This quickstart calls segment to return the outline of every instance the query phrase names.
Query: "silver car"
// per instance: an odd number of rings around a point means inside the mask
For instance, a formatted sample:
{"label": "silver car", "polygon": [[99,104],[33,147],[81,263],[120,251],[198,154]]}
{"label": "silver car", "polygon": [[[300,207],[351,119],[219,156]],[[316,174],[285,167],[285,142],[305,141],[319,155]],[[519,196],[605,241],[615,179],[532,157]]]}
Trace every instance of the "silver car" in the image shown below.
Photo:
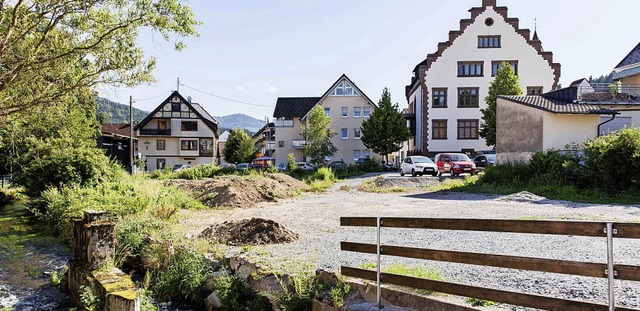
{"label": "silver car", "polygon": [[410,156],[405,158],[400,167],[400,175],[403,176],[406,174],[411,173],[412,176],[427,174],[431,174],[433,176],[437,176],[438,172],[437,166],[430,158],[422,156]]}

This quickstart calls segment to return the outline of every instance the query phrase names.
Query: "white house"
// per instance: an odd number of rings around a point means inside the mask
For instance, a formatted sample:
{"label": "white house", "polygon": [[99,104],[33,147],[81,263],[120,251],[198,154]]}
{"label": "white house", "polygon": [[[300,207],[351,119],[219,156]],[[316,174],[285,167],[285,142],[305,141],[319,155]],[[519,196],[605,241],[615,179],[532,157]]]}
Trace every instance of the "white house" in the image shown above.
{"label": "white house", "polygon": [[509,62],[520,79],[522,91],[529,95],[541,94],[555,89],[560,77],[560,64],[554,63],[552,52],[543,50],[541,42],[535,32],[531,35],[530,30],[520,28],[518,19],[507,15],[507,7],[496,5],[496,0],[483,0],[481,7],[470,8],[470,18],[460,20],[460,29],[449,32],[448,41],[440,42],[435,53],[429,55],[414,68],[411,83],[404,88],[409,106],[405,117],[414,136],[409,141],[409,153],[431,155],[442,152],[463,152],[472,153],[490,148],[478,134],[482,116],[480,110],[487,107],[484,99],[487,95],[489,85],[502,62]]}
{"label": "white house", "polygon": [[150,171],[172,167],[181,164],[191,165],[206,164],[214,164],[216,154],[216,141],[218,134],[218,125],[208,112],[200,105],[184,98],[175,90],[171,95],[138,124],[134,128],[137,132],[139,143],[139,151],[146,162],[146,169]]}
{"label": "white house", "polygon": [[303,127],[307,126],[306,121],[309,112],[315,105],[320,105],[331,119],[331,127],[337,135],[332,138],[332,142],[338,150],[331,160],[342,160],[347,163],[353,163],[360,158],[374,158],[375,154],[369,149],[365,147],[361,140],[362,135],[361,128],[362,121],[368,118],[376,106],[344,73],[321,97],[281,97],[277,99],[276,106],[274,110],[274,125],[275,131],[274,136],[275,150],[273,155],[276,163],[285,163],[289,153],[293,153],[297,161],[305,161],[303,154],[306,140],[303,136]]}

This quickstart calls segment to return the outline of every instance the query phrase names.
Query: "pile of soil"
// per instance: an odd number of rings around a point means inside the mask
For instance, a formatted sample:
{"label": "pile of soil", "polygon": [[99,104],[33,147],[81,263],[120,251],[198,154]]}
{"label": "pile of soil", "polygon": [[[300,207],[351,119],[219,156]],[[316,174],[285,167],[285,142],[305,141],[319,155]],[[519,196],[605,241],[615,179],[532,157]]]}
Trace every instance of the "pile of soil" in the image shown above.
{"label": "pile of soil", "polygon": [[392,188],[396,187],[408,189],[420,188],[424,188],[438,185],[446,178],[442,177],[433,177],[429,176],[413,177],[402,177],[398,175],[385,175],[378,178],[373,179],[373,183],[375,187],[383,189],[388,188]]}
{"label": "pile of soil", "polygon": [[283,243],[296,241],[299,237],[299,235],[288,230],[278,223],[273,221],[259,218],[246,219],[233,221],[228,221],[221,224],[213,225],[202,231],[201,237],[212,239],[218,242],[224,243],[228,245],[257,245]]}
{"label": "pile of soil", "polygon": [[303,182],[284,174],[269,174],[262,176],[223,176],[215,178],[209,178],[198,180],[172,180],[167,183],[189,192],[197,199],[207,206],[217,208],[246,208],[251,207],[260,202],[276,201],[278,199],[288,198],[301,191],[307,190],[308,186]]}
{"label": "pile of soil", "polygon": [[502,201],[519,202],[540,202],[545,201],[548,199],[547,198],[533,194],[533,193],[526,191],[520,191],[522,192],[515,193],[508,195],[503,196],[497,199],[498,200]]}

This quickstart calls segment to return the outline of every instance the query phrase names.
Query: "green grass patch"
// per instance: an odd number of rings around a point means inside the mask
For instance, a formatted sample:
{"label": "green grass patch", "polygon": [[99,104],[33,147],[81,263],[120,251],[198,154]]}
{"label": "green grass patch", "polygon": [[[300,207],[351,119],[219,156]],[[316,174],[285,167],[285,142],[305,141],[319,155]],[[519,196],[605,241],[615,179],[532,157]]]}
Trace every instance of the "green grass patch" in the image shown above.
{"label": "green grass patch", "polygon": [[[388,273],[413,277],[431,280],[440,281],[445,280],[443,274],[439,271],[437,269],[424,267],[425,266],[415,266],[411,267],[395,262],[393,263],[382,267],[381,272]],[[373,263],[364,263],[359,267],[363,269],[374,270],[377,268],[377,264]],[[411,289],[419,293],[428,295],[433,293],[432,291],[428,291],[416,289]]]}

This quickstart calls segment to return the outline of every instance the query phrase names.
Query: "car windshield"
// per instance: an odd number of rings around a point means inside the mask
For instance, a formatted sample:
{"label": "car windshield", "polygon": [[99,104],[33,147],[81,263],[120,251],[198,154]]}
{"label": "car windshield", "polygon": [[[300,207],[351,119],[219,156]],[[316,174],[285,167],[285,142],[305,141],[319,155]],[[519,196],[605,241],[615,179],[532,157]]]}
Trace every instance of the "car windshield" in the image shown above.
{"label": "car windshield", "polygon": [[496,155],[494,154],[488,154],[490,155],[486,155],[487,160],[491,162],[495,162],[496,160]]}
{"label": "car windshield", "polygon": [[414,163],[433,163],[433,162],[430,158],[426,157],[414,157],[413,159]]}
{"label": "car windshield", "polygon": [[466,155],[462,154],[454,154],[449,157],[451,157],[451,161],[457,162],[460,161],[470,161],[470,160]]}

